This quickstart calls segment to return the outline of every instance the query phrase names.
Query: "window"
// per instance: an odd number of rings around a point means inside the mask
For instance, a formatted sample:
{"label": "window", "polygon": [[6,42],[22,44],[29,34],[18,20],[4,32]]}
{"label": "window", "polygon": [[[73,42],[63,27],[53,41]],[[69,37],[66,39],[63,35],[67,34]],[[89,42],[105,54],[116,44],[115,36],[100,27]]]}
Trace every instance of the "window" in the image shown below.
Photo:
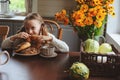
{"label": "window", "polygon": [[11,12],[12,11],[16,13],[22,12],[26,12],[25,5],[25,0],[10,0],[9,8]]}
{"label": "window", "polygon": [[0,0],[0,14],[3,14],[7,13],[12,12],[16,14],[27,13],[32,12],[32,3],[33,5],[32,1],[34,0]]}
{"label": "window", "polygon": [[120,0],[114,0],[115,2],[114,3],[114,7],[116,16],[114,18],[110,17],[108,17],[107,28],[107,33],[106,38],[109,43],[114,44],[114,45],[118,50],[119,52],[120,50],[120,26],[119,28],[120,24]]}

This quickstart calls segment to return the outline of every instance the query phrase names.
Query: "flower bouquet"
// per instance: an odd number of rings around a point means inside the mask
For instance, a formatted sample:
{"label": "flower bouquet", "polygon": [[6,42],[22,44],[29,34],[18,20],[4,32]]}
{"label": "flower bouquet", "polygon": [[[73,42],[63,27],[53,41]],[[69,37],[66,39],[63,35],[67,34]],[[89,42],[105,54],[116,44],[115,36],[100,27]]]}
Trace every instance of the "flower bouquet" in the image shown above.
{"label": "flower bouquet", "polygon": [[115,15],[114,11],[114,7],[112,5],[114,1],[115,0],[74,0],[76,1],[76,5],[74,9],[72,11],[68,11],[68,12],[64,9],[61,11],[56,13],[55,15],[55,19],[60,22],[63,22],[65,25],[70,24],[72,25],[74,31],[77,32],[78,36],[83,39],[86,40],[88,38],[92,38],[92,39],[96,36],[102,35],[103,33],[105,23],[106,25],[108,13],[109,14],[113,16]]}

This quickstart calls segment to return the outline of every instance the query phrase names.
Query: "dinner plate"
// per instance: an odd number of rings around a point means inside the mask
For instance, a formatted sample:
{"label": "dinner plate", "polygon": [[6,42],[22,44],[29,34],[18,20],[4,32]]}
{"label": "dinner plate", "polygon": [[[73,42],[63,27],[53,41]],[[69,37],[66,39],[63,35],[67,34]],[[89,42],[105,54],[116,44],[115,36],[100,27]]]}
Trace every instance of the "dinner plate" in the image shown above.
{"label": "dinner plate", "polygon": [[2,14],[4,15],[0,15],[0,18],[13,18],[15,16],[11,14]]}
{"label": "dinner plate", "polygon": [[38,55],[40,53],[28,54],[18,53],[14,52],[13,57],[15,55],[26,56],[31,56]]}
{"label": "dinner plate", "polygon": [[52,58],[57,56],[57,53],[55,52],[52,54],[54,55],[46,56],[41,53],[40,54],[41,57],[48,58]]}

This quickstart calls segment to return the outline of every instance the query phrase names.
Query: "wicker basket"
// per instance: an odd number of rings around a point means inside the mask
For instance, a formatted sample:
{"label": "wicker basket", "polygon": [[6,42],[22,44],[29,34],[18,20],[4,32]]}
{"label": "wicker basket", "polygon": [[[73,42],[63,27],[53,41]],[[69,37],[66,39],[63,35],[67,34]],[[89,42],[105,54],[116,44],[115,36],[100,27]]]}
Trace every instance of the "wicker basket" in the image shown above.
{"label": "wicker basket", "polygon": [[106,55],[91,53],[87,53],[83,51],[83,48],[81,44],[81,48],[80,61],[87,65],[90,70],[90,75],[93,76],[112,76],[110,77],[115,76],[120,76],[120,55],[117,49],[112,45],[112,47],[113,51],[117,54],[115,55]]}

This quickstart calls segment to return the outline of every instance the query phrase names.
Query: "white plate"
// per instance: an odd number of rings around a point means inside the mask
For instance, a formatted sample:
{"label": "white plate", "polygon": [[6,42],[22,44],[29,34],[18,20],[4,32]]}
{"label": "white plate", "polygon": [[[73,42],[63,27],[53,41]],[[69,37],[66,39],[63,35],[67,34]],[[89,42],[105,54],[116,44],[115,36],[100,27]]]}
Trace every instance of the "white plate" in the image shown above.
{"label": "white plate", "polygon": [[41,54],[43,53],[40,53],[40,56],[46,58],[52,58],[57,56],[57,53],[54,52],[53,55],[47,56]]}
{"label": "white plate", "polygon": [[5,15],[0,15],[0,18],[13,18],[14,16],[15,15],[3,14]]}
{"label": "white plate", "polygon": [[40,53],[29,54],[17,53],[14,52],[13,57],[15,55],[26,56],[31,56],[38,55]]}

